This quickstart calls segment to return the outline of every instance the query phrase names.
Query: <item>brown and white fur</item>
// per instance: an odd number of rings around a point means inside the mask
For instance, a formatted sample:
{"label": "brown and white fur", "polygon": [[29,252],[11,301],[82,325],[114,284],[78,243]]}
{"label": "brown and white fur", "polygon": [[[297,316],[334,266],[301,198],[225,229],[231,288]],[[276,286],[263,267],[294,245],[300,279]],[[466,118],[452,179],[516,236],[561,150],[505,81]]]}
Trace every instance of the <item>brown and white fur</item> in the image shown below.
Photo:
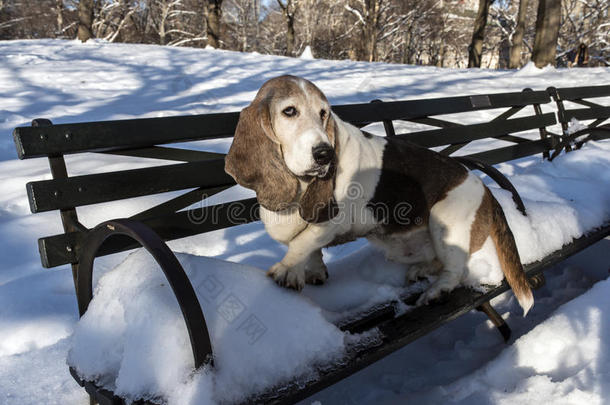
{"label": "brown and white fur", "polygon": [[240,185],[255,190],[260,204],[260,215],[270,236],[289,247],[285,257],[269,269],[267,274],[280,285],[301,291],[305,283],[323,284],[328,276],[321,252],[323,247],[365,237],[384,250],[389,259],[409,265],[408,280],[431,274],[438,276],[417,302],[425,303],[458,286],[466,274],[469,255],[479,250],[489,236],[494,242],[503,272],[525,313],[533,306],[533,296],[519,258],[514,239],[500,206],[481,180],[453,159],[398,139],[373,136],[340,119],[332,112],[324,94],[312,82],[293,76],[282,76],[270,80],[263,85],[250,105],[241,112],[234,139],[226,160],[225,169]]}

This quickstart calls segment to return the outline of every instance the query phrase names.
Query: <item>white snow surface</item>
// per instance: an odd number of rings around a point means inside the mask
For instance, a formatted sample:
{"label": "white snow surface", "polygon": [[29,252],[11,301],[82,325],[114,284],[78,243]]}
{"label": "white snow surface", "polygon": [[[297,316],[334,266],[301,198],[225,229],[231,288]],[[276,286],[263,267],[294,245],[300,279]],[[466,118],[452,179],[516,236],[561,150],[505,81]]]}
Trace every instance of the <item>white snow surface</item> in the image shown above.
{"label": "white snow surface", "polygon": [[[308,372],[310,364],[336,359],[342,353],[344,336],[338,329],[324,320],[319,307],[286,290],[277,288],[272,281],[256,268],[210,258],[179,254],[179,258],[198,294],[206,319],[215,353],[215,373],[203,369],[197,383],[216,388],[212,390],[198,390],[211,398],[198,398],[187,403],[212,403],[212,394],[223,400],[239,400],[241,395]],[[76,328],[68,362],[78,368],[80,374],[92,380],[98,378],[121,394],[131,399],[163,397],[170,398],[170,403],[185,403],[182,392],[193,367],[188,334],[176,300],[152,257],[145,252],[137,251],[101,279],[91,306]],[[104,380],[108,375],[117,377],[110,382]]]}
{"label": "white snow surface", "polygon": [[497,404],[509,403],[517,405],[538,403],[581,404],[607,404],[610,367],[606,345],[610,334],[607,311],[610,306],[610,280],[604,280],[595,285],[589,292],[562,306],[543,323],[519,339],[491,362],[475,372],[428,396],[426,402],[470,404],[474,403]]}
{"label": "white snow surface", "polygon": [[[191,373],[192,362],[188,338],[180,312],[159,269],[145,253],[120,254],[96,260],[96,293],[87,314],[79,323],[69,268],[41,269],[35,239],[62,232],[57,212],[30,215],[24,183],[50,177],[46,160],[17,161],[10,130],[38,117],[52,118],[55,123],[232,111],[245,107],[265,80],[281,74],[296,74],[312,80],[325,92],[333,104],[436,97],[584,85],[608,84],[610,69],[538,69],[529,65],[519,71],[464,70],[344,61],[308,60],[223,51],[74,41],[0,41],[0,131],[6,135],[0,139],[0,236],[0,404],[85,403],[87,394],[68,375],[66,361],[130,398],[159,396],[174,404],[212,403],[222,399],[235,399],[295,374],[306,377],[316,363],[338,361],[348,344],[366,343],[375,336],[345,336],[333,324],[345,317],[405,293],[403,267],[389,262],[362,240],[325,250],[324,254],[331,277],[324,287],[308,287],[300,294],[280,289],[264,276],[264,269],[280,259],[285,249],[267,236],[260,222],[170,242],[194,285],[210,328],[217,368]],[[505,347],[482,314],[471,312],[351,377],[313,396],[303,403],[473,403],[607,403],[610,399],[610,324],[607,312],[610,289],[608,282],[610,240],[605,240],[548,271],[546,287],[535,292],[536,306],[524,319],[512,294],[505,294],[492,302],[511,325],[516,342]],[[610,141],[588,143],[582,150],[542,163],[538,156],[498,165],[519,191],[529,214],[526,219],[517,211],[509,194],[484,178],[505,210],[523,262],[535,261],[610,218]],[[167,194],[80,208],[78,214],[87,227],[115,217],[126,217],[177,194]],[[93,173],[170,163],[91,154],[66,158],[70,174]],[[466,285],[494,284],[502,280],[491,243],[472,257]],[[236,187],[213,197],[216,202],[251,196],[251,192]],[[226,152],[230,139],[194,144],[199,149]],[[466,153],[504,144],[500,141],[483,141],[468,147]],[[491,120],[499,110],[473,113],[469,121]],[[381,134],[382,126],[370,126],[372,132]],[[425,282],[407,288],[422,289]],[[538,137],[534,131],[521,136]]]}

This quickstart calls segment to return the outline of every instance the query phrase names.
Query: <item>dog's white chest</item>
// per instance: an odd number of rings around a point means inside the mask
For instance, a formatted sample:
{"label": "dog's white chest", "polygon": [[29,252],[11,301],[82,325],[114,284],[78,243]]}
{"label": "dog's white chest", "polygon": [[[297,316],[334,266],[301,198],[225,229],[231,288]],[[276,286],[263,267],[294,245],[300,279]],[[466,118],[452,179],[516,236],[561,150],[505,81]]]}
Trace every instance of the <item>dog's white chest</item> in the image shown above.
{"label": "dog's white chest", "polygon": [[374,195],[381,173],[381,169],[383,162],[383,154],[386,142],[382,137],[365,138],[357,127],[342,123],[345,130],[340,133],[344,136],[340,139],[344,148],[339,163],[339,169],[337,174],[335,188],[335,196],[341,209],[340,215],[343,216],[337,222],[348,228],[350,233],[357,235],[364,235],[377,226],[378,222],[368,204]]}
{"label": "dog's white chest", "polygon": [[298,208],[293,208],[281,211],[270,211],[261,206],[260,207],[260,213],[261,219],[265,226],[265,229],[272,238],[282,243],[287,244],[297,235],[306,228],[307,224],[299,214]]}

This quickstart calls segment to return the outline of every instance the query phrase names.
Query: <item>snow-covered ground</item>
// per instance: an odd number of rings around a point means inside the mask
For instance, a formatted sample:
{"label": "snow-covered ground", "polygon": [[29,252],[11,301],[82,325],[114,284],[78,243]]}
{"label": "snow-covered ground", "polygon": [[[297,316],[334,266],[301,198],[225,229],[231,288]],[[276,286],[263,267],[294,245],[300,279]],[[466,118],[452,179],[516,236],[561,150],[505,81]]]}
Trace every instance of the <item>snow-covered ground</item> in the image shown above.
{"label": "snow-covered ground", "polygon": [[[148,389],[152,381],[176,403],[205,399],[213,390],[203,374],[195,375],[201,384],[174,384],[182,371],[168,367],[162,374],[151,371],[185,356],[184,344],[147,365],[147,374],[133,368],[144,358],[156,345],[182,336],[168,335],[165,327],[144,336],[124,325],[147,325],[151,315],[127,310],[155,306],[155,315],[173,325],[172,306],[160,306],[164,292],[148,272],[145,257],[120,255],[98,260],[95,272],[103,276],[98,298],[105,296],[114,307],[97,300],[97,313],[106,319],[84,319],[78,327],[71,275],[67,268],[45,270],[40,267],[35,239],[62,231],[57,212],[30,215],[24,185],[28,181],[50,177],[45,160],[17,161],[10,134],[13,128],[40,116],[58,123],[240,110],[250,101],[264,80],[285,73],[303,76],[315,82],[334,104],[484,93],[610,83],[610,69],[537,70],[530,65],[519,71],[465,70],[278,57],[222,51],[149,46],[42,40],[0,42],[0,175],[0,239],[0,404],[85,403],[84,391],[71,380],[65,363],[72,345],[71,362],[84,353],[99,361],[81,364],[120,368],[122,378],[112,383],[123,389]],[[503,403],[605,403],[610,400],[610,317],[604,313],[608,306],[609,239],[548,271],[546,286],[535,293],[536,307],[523,319],[510,293],[497,298],[494,303],[510,324],[517,341],[505,347],[482,314],[470,313],[304,402],[341,403]],[[367,271],[366,261],[384,261],[360,241],[327,251],[332,281],[323,288],[305,290],[304,298],[277,288],[248,265],[263,269],[280,259],[284,249],[267,237],[261,224],[256,223],[170,243],[186,267],[214,267],[215,280],[234,287],[228,293],[246,306],[243,315],[256,315],[271,335],[310,344],[295,352],[272,351],[260,341],[249,350],[232,352],[230,344],[239,345],[239,326],[226,324],[217,316],[221,329],[211,333],[227,337],[228,347],[217,347],[227,364],[256,362],[258,367],[233,375],[217,374],[217,386],[245,391],[292,372],[303,372],[307,363],[341,352],[345,340],[327,323],[351,310],[400,293],[401,270],[390,264],[379,274]],[[532,158],[498,167],[513,180],[534,220],[524,224],[502,191],[495,193],[503,204],[512,227],[526,230],[516,237],[524,261],[531,261],[610,217],[610,141],[588,144],[583,150],[542,165]],[[80,209],[81,220],[89,227],[102,220],[137,212],[167,196],[159,196]],[[127,163],[117,157],[89,155],[67,158],[70,173],[87,173],[135,167],[149,162],[140,158]],[[126,349],[111,346],[104,352],[82,350],[78,345],[95,338],[108,345],[95,328],[120,335]],[[148,291],[127,305],[111,286],[123,283],[128,291]],[[204,291],[210,280],[193,271],[193,284]],[[266,299],[283,303],[277,313],[264,313]],[[230,139],[206,144],[210,150],[227,151]],[[315,331],[282,328],[285,324],[319,326]],[[474,114],[472,120],[492,119],[496,110]],[[360,264],[360,279],[342,270]],[[490,266],[483,259],[472,266],[483,272]],[[353,290],[352,301],[327,298],[346,295]],[[254,373],[259,378],[248,387],[242,387]],[[240,291],[240,282],[257,287]],[[219,305],[202,297],[202,306]],[[299,309],[298,316],[289,317],[291,308]],[[224,261],[243,263],[242,268]]]}

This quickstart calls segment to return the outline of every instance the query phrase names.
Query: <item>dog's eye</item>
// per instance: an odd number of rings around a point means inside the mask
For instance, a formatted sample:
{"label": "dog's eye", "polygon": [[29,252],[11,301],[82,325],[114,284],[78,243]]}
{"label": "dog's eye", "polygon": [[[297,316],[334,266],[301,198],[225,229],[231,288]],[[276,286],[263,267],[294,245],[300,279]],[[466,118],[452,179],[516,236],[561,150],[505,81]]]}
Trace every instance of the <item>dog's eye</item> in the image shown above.
{"label": "dog's eye", "polygon": [[320,117],[322,121],[324,121],[327,115],[327,111],[323,109],[320,112]]}
{"label": "dog's eye", "polygon": [[297,109],[293,106],[289,106],[282,111],[283,114],[288,117],[292,117],[296,116],[297,112]]}

